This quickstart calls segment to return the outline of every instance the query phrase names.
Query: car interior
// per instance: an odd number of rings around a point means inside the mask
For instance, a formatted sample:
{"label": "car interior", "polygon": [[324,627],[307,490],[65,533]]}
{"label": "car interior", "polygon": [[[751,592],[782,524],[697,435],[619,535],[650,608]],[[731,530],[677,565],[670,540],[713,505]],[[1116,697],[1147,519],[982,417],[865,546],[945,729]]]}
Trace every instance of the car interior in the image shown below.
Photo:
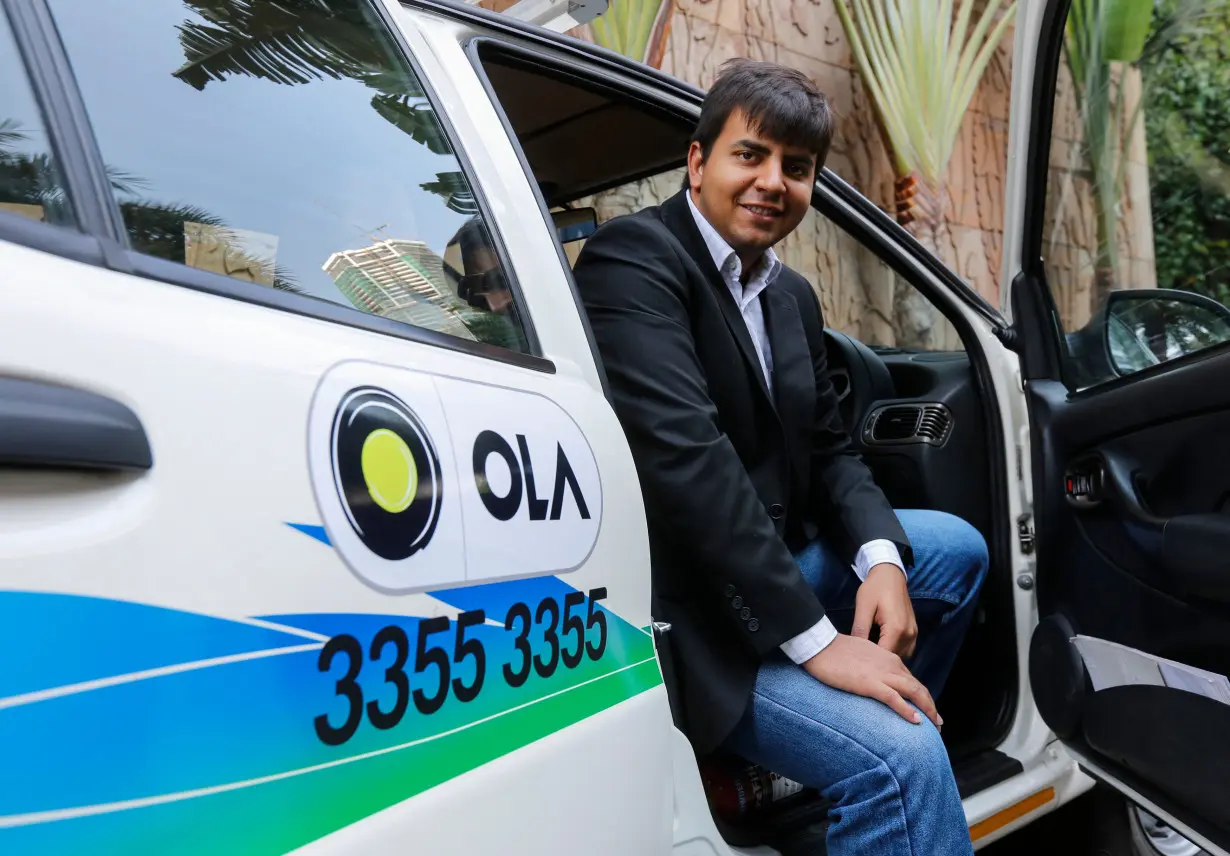
{"label": "car interior", "polygon": [[[1020,763],[994,749],[1011,726],[1018,699],[1012,583],[1008,559],[1008,529],[998,511],[1007,499],[998,445],[987,441],[1001,431],[978,350],[924,351],[868,345],[840,331],[826,327],[828,359],[840,397],[841,415],[856,447],[894,507],[949,511],[973,524],[989,542],[992,564],[978,612],[939,704],[945,719],[944,737],[964,797],[1020,772]],[[510,132],[520,144],[524,164],[541,192],[544,215],[554,219],[562,257],[574,262],[586,230],[574,226],[596,193],[670,173],[675,191],[695,119],[653,101],[644,91],[531,51],[480,39],[471,50]],[[731,844],[776,843],[815,820],[824,806],[820,800],[772,823],[735,828],[719,821],[719,828]],[[949,319],[965,341],[972,341],[959,318]],[[854,236],[875,252],[874,236]],[[901,267],[897,272],[908,280],[917,276]],[[813,203],[825,217],[822,199]],[[816,271],[799,271],[813,279]]]}

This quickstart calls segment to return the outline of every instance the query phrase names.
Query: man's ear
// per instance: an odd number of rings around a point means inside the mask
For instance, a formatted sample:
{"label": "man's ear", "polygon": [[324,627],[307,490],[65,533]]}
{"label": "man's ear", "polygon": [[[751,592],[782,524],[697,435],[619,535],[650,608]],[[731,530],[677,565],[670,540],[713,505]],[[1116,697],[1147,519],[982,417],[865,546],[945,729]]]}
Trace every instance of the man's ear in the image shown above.
{"label": "man's ear", "polygon": [[687,161],[689,185],[692,190],[697,190],[700,185],[703,174],[704,164],[704,156],[702,147],[700,142],[694,141],[690,144]]}

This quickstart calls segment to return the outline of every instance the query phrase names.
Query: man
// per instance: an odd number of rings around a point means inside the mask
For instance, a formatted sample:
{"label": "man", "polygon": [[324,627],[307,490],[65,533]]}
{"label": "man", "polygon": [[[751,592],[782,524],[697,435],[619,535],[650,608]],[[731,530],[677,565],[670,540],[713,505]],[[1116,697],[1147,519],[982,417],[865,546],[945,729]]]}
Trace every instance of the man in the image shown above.
{"label": "man", "polygon": [[808,282],[779,262],[772,248],[798,226],[809,208],[815,177],[828,152],[834,120],[822,94],[800,73],[772,64],[737,59],[726,66],[706,99],[689,151],[687,187],[665,204],[608,222],[589,239],[574,272],[609,379],[614,404],[633,451],[646,504],[659,620],[670,622],[683,724],[699,756],[721,747],[819,790],[835,804],[827,840],[830,856],[943,856],[973,852],[955,782],[937,727],[942,723],[934,704],[967,628],[988,563],[985,543],[972,527],[953,516],[927,511],[894,512],[851,447],[826,365],[821,308]]}

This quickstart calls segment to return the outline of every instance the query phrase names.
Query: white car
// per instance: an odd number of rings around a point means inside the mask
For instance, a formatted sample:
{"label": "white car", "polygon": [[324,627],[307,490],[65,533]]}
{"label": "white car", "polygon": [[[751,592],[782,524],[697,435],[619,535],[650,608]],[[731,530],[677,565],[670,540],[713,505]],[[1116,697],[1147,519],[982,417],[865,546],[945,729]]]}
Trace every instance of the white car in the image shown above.
{"label": "white car", "polygon": [[[647,529],[636,473],[570,273],[577,246],[626,184],[674,191],[703,93],[668,76],[536,26],[441,0],[3,0],[0,4],[0,853],[477,854],[775,854],[825,810],[817,798],[780,815],[731,822],[710,808],[697,757],[671,719],[669,627],[653,622]],[[1126,796],[1115,817],[1140,853],[1230,853],[1230,518],[1222,513],[1230,487],[1230,352],[1221,343],[1075,389],[1040,251],[1063,2],[1027,0],[1017,17],[1003,257],[1004,308],[992,307],[878,209],[828,170],[816,182],[813,217],[837,248],[913,287],[959,334],[958,351],[875,348],[832,329],[827,340],[850,434],[892,502],[958,513],[986,535],[993,563],[982,604],[939,707],[974,842],[981,849],[1102,782]]]}

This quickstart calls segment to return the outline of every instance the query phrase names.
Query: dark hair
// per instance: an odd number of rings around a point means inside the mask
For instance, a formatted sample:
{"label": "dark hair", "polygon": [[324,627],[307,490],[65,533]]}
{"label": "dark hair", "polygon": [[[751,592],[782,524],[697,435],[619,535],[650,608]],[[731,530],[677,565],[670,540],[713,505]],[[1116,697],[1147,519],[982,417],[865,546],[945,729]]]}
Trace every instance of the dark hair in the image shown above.
{"label": "dark hair", "polygon": [[703,159],[708,158],[715,143],[731,114],[738,109],[746,116],[750,125],[760,134],[779,143],[805,148],[816,156],[817,172],[829,153],[835,123],[828,99],[803,72],[777,64],[737,57],[724,63],[717,79],[704,100],[692,141],[700,143]]}

